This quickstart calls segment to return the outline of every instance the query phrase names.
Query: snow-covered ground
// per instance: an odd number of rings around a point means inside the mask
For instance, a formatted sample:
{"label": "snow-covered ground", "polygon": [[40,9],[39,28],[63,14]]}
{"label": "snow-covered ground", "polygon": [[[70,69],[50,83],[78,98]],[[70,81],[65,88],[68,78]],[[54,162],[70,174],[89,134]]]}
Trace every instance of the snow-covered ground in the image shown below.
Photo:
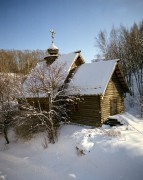
{"label": "snow-covered ground", "polygon": [[53,145],[49,143],[46,149],[43,148],[46,144],[42,134],[27,142],[22,142],[16,139],[12,131],[8,133],[11,141],[10,145],[4,145],[4,139],[0,135],[0,180],[68,180],[72,179],[83,180],[143,180],[143,119],[139,119],[128,113],[115,116],[125,125],[116,127],[103,126],[102,128],[92,128],[84,126],[70,125],[66,125],[61,128],[58,142]]}

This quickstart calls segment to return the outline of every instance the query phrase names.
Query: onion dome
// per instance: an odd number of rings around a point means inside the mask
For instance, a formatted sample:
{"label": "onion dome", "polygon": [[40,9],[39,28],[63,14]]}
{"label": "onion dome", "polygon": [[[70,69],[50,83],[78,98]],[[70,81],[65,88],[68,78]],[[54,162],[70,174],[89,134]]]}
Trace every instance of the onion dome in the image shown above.
{"label": "onion dome", "polygon": [[57,55],[58,56],[59,51],[58,47],[54,45],[54,43],[53,41],[51,45],[47,50],[48,54],[51,55]]}
{"label": "onion dome", "polygon": [[50,31],[52,35],[51,38],[52,36],[52,42],[51,46],[47,49],[48,55],[48,56],[44,58],[46,60],[47,64],[48,65],[52,64],[57,58],[59,53],[59,51],[58,47],[54,45],[54,34],[55,34],[54,30],[50,30]]}

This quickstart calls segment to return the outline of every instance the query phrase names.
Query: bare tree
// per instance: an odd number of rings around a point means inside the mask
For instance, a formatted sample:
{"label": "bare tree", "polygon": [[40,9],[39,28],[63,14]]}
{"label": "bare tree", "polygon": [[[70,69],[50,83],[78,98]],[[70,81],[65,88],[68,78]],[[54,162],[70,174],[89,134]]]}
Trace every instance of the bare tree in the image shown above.
{"label": "bare tree", "polygon": [[[103,56],[107,59],[107,46],[108,44],[107,39],[107,35],[105,31],[100,31],[97,38],[96,36],[95,38],[96,42],[96,46],[101,50],[102,54],[101,56]],[[96,56],[100,56],[99,54]]]}
{"label": "bare tree", "polygon": [[15,75],[15,74],[4,73],[0,73],[0,130],[4,135],[5,139],[8,145],[9,141],[7,134],[8,127],[11,125],[12,121],[13,112],[15,111],[14,108],[16,102],[16,98],[18,91],[18,81],[16,76]]}
{"label": "bare tree", "polygon": [[47,66],[46,62],[40,62],[32,72],[24,83],[23,85],[24,93],[24,97],[31,97],[30,101],[26,101],[32,106],[28,106],[27,111],[29,107],[32,113],[31,112],[31,117],[36,116],[37,118],[37,123],[32,126],[29,127],[29,132],[33,133],[34,128],[36,131],[41,130],[42,126],[47,133],[49,140],[50,143],[55,143],[57,138],[57,132],[59,125],[60,127],[60,122],[65,122],[69,121],[69,103],[73,103],[77,98],[79,99],[80,98],[69,94],[74,89],[70,88],[67,89],[67,85],[65,82],[67,74],[67,73],[64,69],[65,64],[54,63],[50,66]]}

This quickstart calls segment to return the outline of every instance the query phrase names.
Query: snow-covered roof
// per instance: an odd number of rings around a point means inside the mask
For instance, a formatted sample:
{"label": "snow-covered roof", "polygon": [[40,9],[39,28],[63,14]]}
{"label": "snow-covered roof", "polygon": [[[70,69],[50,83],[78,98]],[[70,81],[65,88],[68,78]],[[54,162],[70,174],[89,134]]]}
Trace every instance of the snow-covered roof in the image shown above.
{"label": "snow-covered roof", "polygon": [[64,72],[65,70],[68,74],[69,72],[71,67],[75,60],[78,56],[80,54],[76,53],[72,52],[74,53],[64,54],[60,55],[56,61],[51,65],[53,65],[58,62],[60,64],[64,64]]}
{"label": "snow-covered roof", "polygon": [[[35,97],[35,95],[34,94],[30,92],[29,87],[40,86],[40,82],[36,79],[36,71],[40,71],[41,70],[43,74],[44,72],[45,77],[47,77],[49,76],[48,67],[45,60],[41,62],[37,63],[36,67],[32,70],[23,84],[24,96],[28,98],[29,97]],[[63,78],[61,82],[60,81],[61,85],[62,85],[67,77],[71,68],[72,65],[79,55],[79,53],[73,53],[75,52],[67,54],[59,55],[57,59],[50,65],[51,69],[55,67],[62,67],[63,74]],[[45,97],[45,93],[39,93],[39,95],[37,96],[44,97]]]}
{"label": "snow-covered roof", "polygon": [[69,85],[69,88],[74,87],[78,88],[81,95],[91,95],[104,94],[105,91],[109,81],[115,69],[117,62],[116,60],[109,60],[107,61],[101,61],[93,63],[86,63],[81,65],[77,70],[74,76]]}
{"label": "snow-covered roof", "polygon": [[[77,94],[77,92],[81,95],[104,95],[105,91],[113,73],[116,67],[117,63],[118,60],[111,60],[105,61],[101,61],[92,63],[86,63],[81,65],[76,69],[75,73],[72,78],[68,85],[69,89],[75,89],[75,93],[73,90],[73,94]],[[75,61],[79,56],[79,52],[74,52],[72,53],[59,55],[57,59],[50,65],[51,68],[58,67],[62,67],[63,74],[63,78],[60,82],[60,86],[64,83],[67,77],[68,76],[72,66]],[[40,88],[40,81],[37,80],[35,75],[35,71],[42,69],[46,78],[50,75],[48,71],[49,71],[46,61],[41,61],[43,62],[39,62],[29,75],[23,84],[23,86],[24,92],[26,97],[35,97],[32,92],[28,92],[29,86],[29,84],[32,84],[32,86],[39,86],[39,90]],[[45,93],[41,92],[40,91],[38,97],[46,97]]]}

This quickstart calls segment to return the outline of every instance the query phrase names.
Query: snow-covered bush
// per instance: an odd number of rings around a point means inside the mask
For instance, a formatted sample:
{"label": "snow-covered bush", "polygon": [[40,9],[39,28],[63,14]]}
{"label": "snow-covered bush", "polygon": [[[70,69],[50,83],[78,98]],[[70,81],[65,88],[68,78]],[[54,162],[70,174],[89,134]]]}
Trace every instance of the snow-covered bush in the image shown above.
{"label": "snow-covered bush", "polygon": [[39,113],[34,110],[32,111],[25,111],[21,113],[21,116],[18,116],[14,119],[16,120],[15,127],[15,131],[18,136],[19,137],[25,139],[29,139],[33,137],[33,135],[34,135],[40,132],[45,132],[46,130],[48,138],[50,143],[54,143],[53,140],[53,135],[56,140],[57,135],[56,126],[52,127],[55,128],[51,130],[51,126],[50,122],[46,119],[47,113],[45,112]]}

